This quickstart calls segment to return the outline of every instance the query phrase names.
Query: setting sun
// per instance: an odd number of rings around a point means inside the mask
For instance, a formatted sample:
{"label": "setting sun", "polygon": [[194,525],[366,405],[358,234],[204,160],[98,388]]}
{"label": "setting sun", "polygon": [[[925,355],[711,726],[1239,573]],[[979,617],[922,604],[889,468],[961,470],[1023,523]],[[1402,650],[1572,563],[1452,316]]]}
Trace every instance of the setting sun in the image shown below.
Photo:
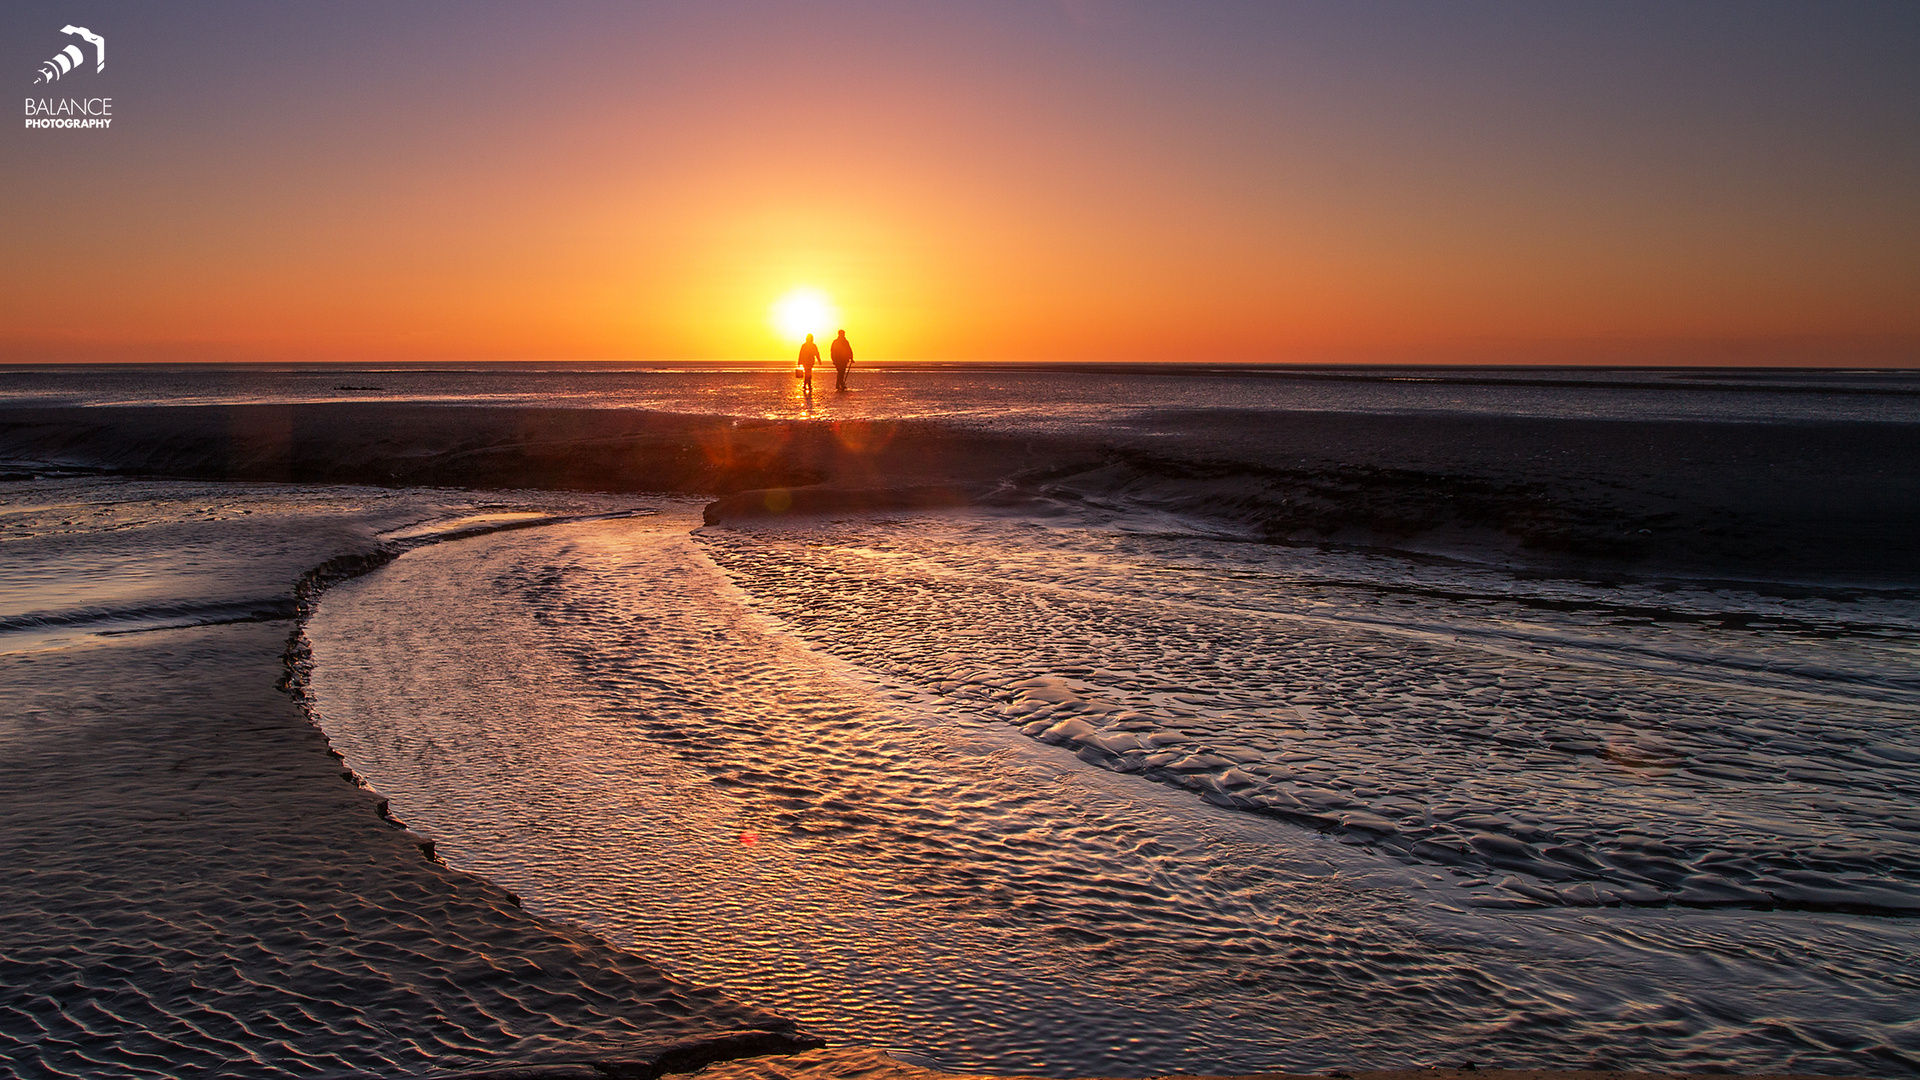
{"label": "setting sun", "polygon": [[776,301],[772,307],[772,325],[786,338],[797,341],[808,335],[830,335],[838,318],[838,310],[823,292],[810,288],[795,288]]}

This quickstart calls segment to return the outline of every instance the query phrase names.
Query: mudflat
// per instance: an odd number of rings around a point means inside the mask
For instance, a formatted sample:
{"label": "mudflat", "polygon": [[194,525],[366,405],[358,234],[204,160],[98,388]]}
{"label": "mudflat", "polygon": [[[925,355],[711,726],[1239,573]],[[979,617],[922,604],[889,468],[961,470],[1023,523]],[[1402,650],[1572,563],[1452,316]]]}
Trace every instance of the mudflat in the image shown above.
{"label": "mudflat", "polygon": [[[280,582],[261,615],[0,655],[0,837],[9,882],[0,914],[0,1052],[21,1075],[405,1075],[513,1063],[528,1076],[652,1075],[717,1059],[806,1050],[811,1041],[788,1021],[683,983],[579,930],[530,915],[504,890],[435,862],[428,842],[382,815],[379,796],[354,782],[282,684],[298,579],[327,555],[371,551],[364,529],[321,546],[260,541],[311,533],[310,523],[254,520],[247,544],[283,553],[250,572]],[[1160,418],[1194,433],[1178,454],[1159,449],[1150,419],[1101,434],[992,432],[899,421],[748,421],[657,413],[350,404],[0,410],[0,456],[16,460],[13,493],[33,488],[35,471],[214,480],[695,493],[715,497],[709,519],[1001,501],[1128,501],[1188,514],[1279,543],[1346,542],[1479,550],[1547,566],[1909,581],[1920,556],[1920,436],[1907,426],[1855,423],[1753,425],[1303,414]],[[852,1049],[709,1065],[715,1080],[839,1077],[898,1080],[941,1075]],[[1546,1073],[1438,1069],[1354,1077],[1536,1077]],[[1629,1074],[1560,1073],[1585,1080]]]}
{"label": "mudflat", "polygon": [[[407,1075],[463,1062],[585,1060],[651,1069],[667,1058],[687,1067],[718,1055],[809,1046],[787,1021],[676,980],[585,932],[528,914],[508,892],[434,861],[430,842],[382,816],[384,803],[344,769],[293,697],[282,689],[292,619],[269,604],[232,622],[93,636],[90,643],[44,648],[33,642],[0,653],[0,837],[7,880],[0,908],[0,1055],[14,1076]],[[58,593],[61,575],[31,564],[34,547],[49,540],[122,576],[122,593],[165,588],[151,579],[193,573],[192,522],[176,522],[148,555],[113,565],[98,537],[123,547],[138,526],[9,540],[9,571]],[[283,533],[279,567],[254,565],[229,573],[228,581],[276,577],[288,602],[316,543],[353,559],[367,544],[309,514],[245,533],[267,510],[228,524],[256,545]],[[89,512],[88,492],[44,483],[13,491],[50,506],[39,518],[72,521]]]}
{"label": "mudflat", "polygon": [[[827,1048],[778,1057],[729,1061],[708,1066],[696,1075],[702,1080],[985,1080],[973,1074],[948,1073],[904,1063],[875,1050],[862,1048],[842,1049]],[[1320,1074],[1263,1073],[1232,1076],[1184,1077],[1180,1080],[1673,1080],[1678,1074],[1663,1074],[1584,1070],[1508,1069],[1446,1066],[1414,1069],[1378,1070],[1353,1069]],[[1752,1076],[1747,1080],[1795,1080],[1785,1075]]]}
{"label": "mudflat", "polygon": [[[1183,513],[1268,542],[1352,543],[1471,555],[1582,573],[1669,572],[1742,577],[1906,581],[1920,562],[1920,425],[1860,421],[1769,423],[1214,410],[1152,413],[1102,429],[973,429],[913,420],[762,420],[630,410],[460,406],[402,403],[0,408],[0,457],[129,475],[291,482],[684,493],[721,497],[709,519],[1038,498],[1122,502]],[[1160,435],[1171,428],[1182,433],[1175,449]]]}

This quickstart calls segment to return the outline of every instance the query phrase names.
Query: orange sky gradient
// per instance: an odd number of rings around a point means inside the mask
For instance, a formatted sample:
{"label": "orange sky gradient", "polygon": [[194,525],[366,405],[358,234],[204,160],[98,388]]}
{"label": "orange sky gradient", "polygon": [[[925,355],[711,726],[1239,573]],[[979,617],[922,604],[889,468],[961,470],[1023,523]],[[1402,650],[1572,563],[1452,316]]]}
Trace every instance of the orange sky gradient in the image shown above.
{"label": "orange sky gradient", "polygon": [[[395,20],[380,7],[209,6],[176,25],[137,5],[82,5],[114,44],[115,131],[13,131],[2,166],[0,361],[738,359],[791,356],[767,309],[797,285],[829,294],[865,358],[1530,363],[1920,364],[1920,161],[1912,74],[1873,53],[1876,26],[1851,27],[1808,55],[1803,28],[1783,15],[1777,34],[1718,36],[1705,4],[1678,31],[1653,7],[1593,30],[1540,11],[1513,29],[1514,7],[1376,7],[1370,21],[1325,6],[1004,4],[970,6],[608,5],[409,7]],[[74,7],[26,4],[7,12],[8,56],[22,93]]]}

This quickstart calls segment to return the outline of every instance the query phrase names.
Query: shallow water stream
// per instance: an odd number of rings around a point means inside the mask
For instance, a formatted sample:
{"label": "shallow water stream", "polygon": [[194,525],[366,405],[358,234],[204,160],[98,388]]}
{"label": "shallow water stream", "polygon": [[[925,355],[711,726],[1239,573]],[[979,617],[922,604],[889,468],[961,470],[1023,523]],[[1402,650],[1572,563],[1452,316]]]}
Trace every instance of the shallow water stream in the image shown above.
{"label": "shallow water stream", "polygon": [[328,592],[311,624],[316,713],[338,749],[452,862],[515,889],[532,909],[583,924],[685,977],[799,1018],[820,1034],[949,1068],[1117,1075],[1474,1061],[1538,1065],[1898,1073],[1920,1071],[1919,924],[1896,916],[1915,886],[1913,617],[1898,597],[1761,596],[1517,581],[1469,566],[1245,545],[1092,519],[953,514],[696,532],[692,505],[648,518],[558,526],[436,545]]}

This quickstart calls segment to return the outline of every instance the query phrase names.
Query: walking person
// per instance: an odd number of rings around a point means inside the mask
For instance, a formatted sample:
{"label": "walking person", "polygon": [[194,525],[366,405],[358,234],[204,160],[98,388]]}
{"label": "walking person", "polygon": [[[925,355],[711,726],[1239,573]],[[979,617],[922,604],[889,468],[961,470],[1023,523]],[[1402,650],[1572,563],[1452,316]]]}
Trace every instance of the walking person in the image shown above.
{"label": "walking person", "polygon": [[837,372],[836,391],[847,391],[847,372],[853,361],[852,349],[846,337],[846,333],[843,328],[830,346],[830,355]]}
{"label": "walking person", "polygon": [[812,381],[812,373],[813,369],[820,359],[819,349],[814,342],[812,334],[807,334],[804,342],[800,348],[797,362],[803,373],[803,383],[804,391],[809,394],[813,388]]}

